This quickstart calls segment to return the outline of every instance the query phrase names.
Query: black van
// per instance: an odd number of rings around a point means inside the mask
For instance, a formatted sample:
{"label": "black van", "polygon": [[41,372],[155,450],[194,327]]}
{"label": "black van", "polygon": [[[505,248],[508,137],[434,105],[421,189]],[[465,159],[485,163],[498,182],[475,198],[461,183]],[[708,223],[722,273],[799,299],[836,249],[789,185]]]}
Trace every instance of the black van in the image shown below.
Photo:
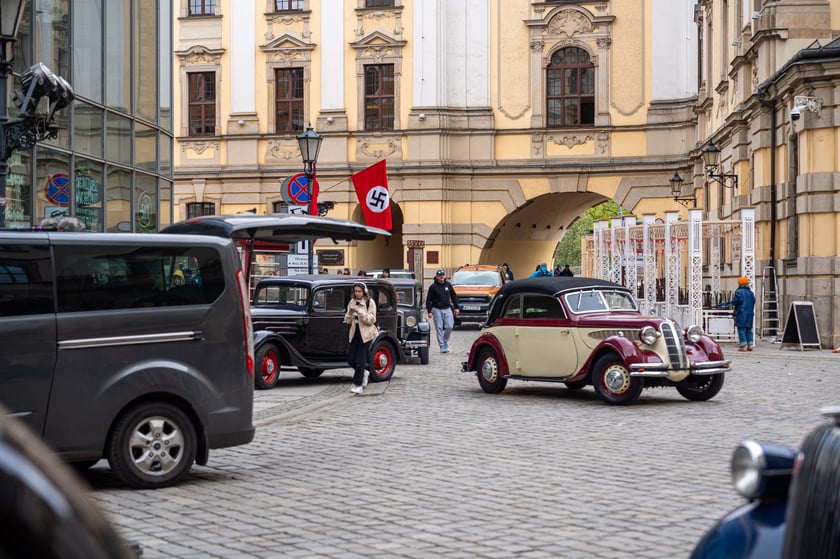
{"label": "black van", "polygon": [[[0,231],[0,401],[67,461],[86,467],[106,457],[114,473],[127,485],[138,488],[155,488],[170,485],[186,474],[193,462],[206,465],[210,449],[249,443],[255,435],[252,420],[254,375],[253,336],[247,291],[237,251],[229,239],[183,235]],[[190,270],[190,281],[183,281],[186,268]]]}

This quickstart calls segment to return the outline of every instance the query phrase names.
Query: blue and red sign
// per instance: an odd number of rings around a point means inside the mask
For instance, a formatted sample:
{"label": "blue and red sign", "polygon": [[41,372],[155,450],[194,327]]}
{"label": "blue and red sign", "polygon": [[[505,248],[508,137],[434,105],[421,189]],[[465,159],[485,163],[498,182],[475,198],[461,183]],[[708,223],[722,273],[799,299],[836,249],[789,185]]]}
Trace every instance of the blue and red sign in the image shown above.
{"label": "blue and red sign", "polygon": [[287,190],[288,197],[291,205],[308,205],[310,200],[310,195],[308,185],[308,181],[305,174],[300,173],[291,177],[285,187]]}
{"label": "blue and red sign", "polygon": [[46,198],[51,202],[59,206],[65,206],[70,204],[70,180],[68,175],[64,174],[56,174],[48,178],[45,189]]}

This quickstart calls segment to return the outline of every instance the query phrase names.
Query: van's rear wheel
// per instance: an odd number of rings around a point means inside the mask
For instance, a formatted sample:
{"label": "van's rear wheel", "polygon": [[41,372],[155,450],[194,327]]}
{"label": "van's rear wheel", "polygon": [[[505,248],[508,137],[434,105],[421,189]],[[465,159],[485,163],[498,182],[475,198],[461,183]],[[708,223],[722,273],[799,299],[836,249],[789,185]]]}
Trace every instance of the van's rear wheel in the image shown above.
{"label": "van's rear wheel", "polygon": [[160,402],[140,404],[129,409],[119,417],[113,428],[108,441],[106,453],[112,471],[122,482],[131,487],[141,489],[156,489],[174,484],[188,472],[194,462],[197,450],[197,437],[194,426],[186,414],[174,405]]}

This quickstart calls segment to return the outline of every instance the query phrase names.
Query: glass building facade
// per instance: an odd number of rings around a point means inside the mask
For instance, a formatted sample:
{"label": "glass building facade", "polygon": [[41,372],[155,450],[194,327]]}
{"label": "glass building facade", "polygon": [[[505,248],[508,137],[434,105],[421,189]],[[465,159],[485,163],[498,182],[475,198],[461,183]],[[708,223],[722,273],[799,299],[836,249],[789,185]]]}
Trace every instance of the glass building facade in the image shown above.
{"label": "glass building facade", "polygon": [[[68,107],[56,113],[55,122],[59,128],[58,137],[39,142],[33,149],[14,151],[8,160],[6,226],[26,228],[38,225],[44,218],[72,215],[84,221],[90,231],[155,232],[172,221],[172,12],[172,0],[29,0],[18,34],[14,54],[14,78],[9,79],[9,92],[20,86],[16,77],[40,61],[71,84],[77,99]],[[17,108],[9,102],[9,120],[18,118]]]}

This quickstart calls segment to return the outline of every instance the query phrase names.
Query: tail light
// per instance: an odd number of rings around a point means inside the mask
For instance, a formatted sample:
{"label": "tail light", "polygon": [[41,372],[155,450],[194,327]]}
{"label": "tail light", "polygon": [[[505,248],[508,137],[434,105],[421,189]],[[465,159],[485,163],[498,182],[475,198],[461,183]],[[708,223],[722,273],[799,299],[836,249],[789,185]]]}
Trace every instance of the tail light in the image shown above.
{"label": "tail light", "polygon": [[250,301],[248,295],[248,288],[245,281],[241,267],[237,272],[237,278],[239,290],[241,306],[241,314],[246,340],[246,353],[245,358],[249,374],[253,380],[255,373],[254,346],[253,326],[250,315]]}

